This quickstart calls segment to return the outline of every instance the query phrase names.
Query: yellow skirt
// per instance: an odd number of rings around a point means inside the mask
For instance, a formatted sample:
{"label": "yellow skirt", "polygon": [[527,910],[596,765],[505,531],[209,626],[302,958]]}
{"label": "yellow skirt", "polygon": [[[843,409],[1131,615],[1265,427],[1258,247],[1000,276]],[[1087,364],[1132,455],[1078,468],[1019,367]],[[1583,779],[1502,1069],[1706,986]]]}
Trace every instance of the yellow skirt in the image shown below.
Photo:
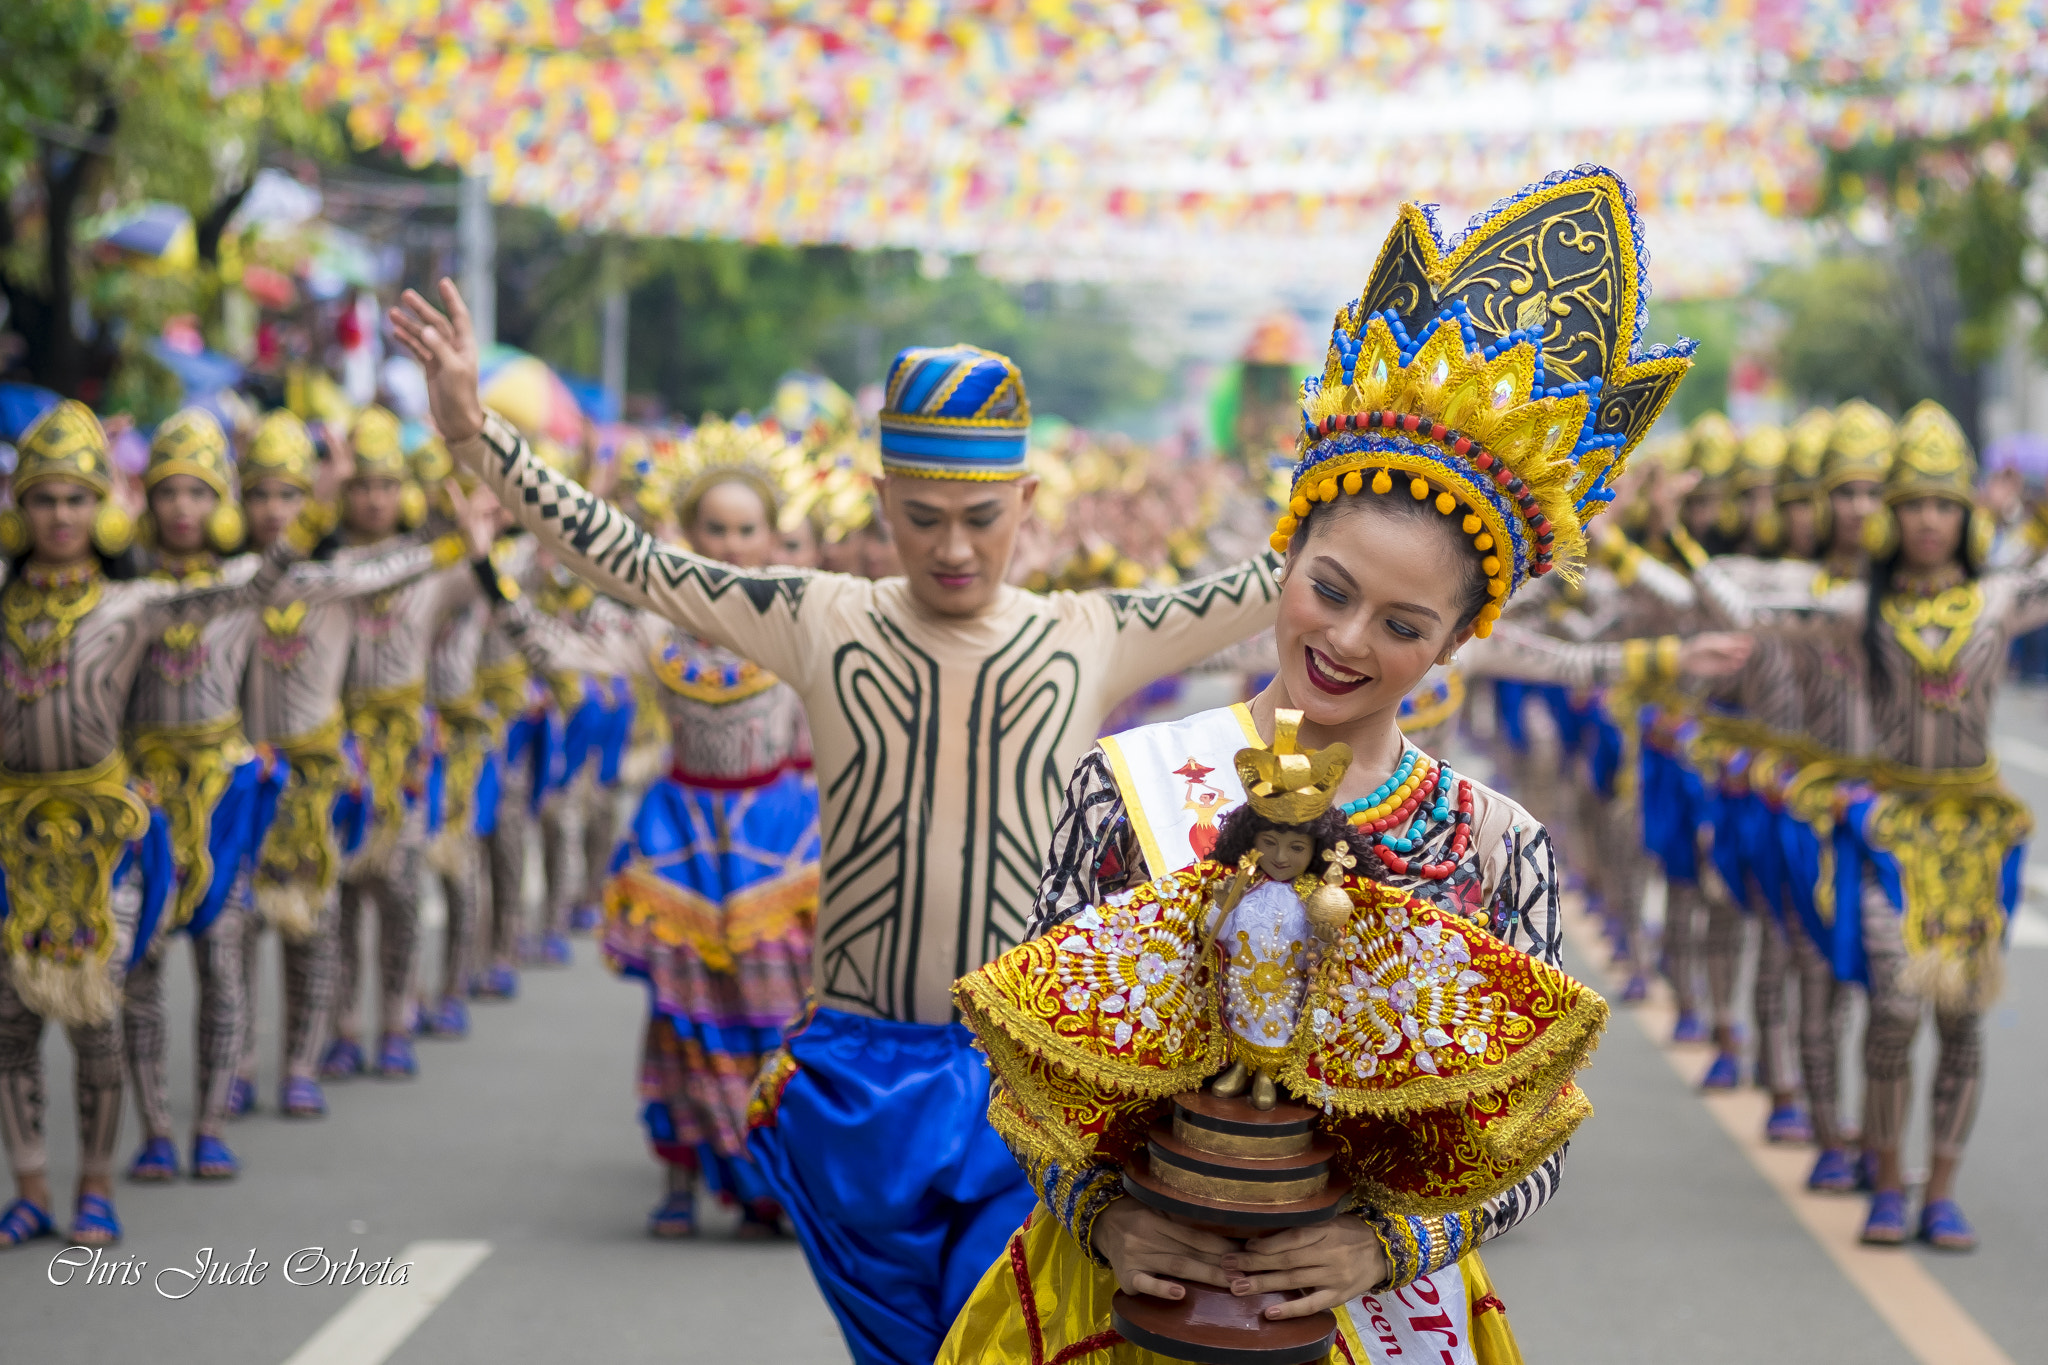
{"label": "yellow skirt", "polygon": [[[1111,1299],[1118,1289],[1112,1272],[1096,1264],[1040,1205],[1011,1238],[1002,1256],[986,1272],[949,1332],[935,1365],[1172,1365],[1171,1359],[1128,1343],[1111,1328]],[[1437,1285],[1353,1301],[1336,1310],[1339,1332],[1331,1365],[1375,1365],[1382,1360],[1404,1362],[1419,1358],[1413,1348],[1382,1356],[1382,1342],[1420,1335],[1433,1346],[1446,1347],[1445,1358],[1482,1365],[1522,1365],[1522,1356],[1476,1249],[1457,1262],[1461,1313],[1447,1313]]]}

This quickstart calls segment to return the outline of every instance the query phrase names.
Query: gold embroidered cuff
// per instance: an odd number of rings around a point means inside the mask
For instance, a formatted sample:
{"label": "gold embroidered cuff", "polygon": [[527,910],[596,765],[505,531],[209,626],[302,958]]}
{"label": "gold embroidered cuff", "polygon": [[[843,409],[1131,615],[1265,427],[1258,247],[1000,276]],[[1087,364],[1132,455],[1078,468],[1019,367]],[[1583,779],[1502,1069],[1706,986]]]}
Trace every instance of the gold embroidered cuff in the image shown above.
{"label": "gold embroidered cuff", "polygon": [[1667,635],[1657,639],[1655,643],[1655,659],[1658,679],[1666,681],[1675,680],[1680,674],[1679,660],[1681,641],[1677,635]]}

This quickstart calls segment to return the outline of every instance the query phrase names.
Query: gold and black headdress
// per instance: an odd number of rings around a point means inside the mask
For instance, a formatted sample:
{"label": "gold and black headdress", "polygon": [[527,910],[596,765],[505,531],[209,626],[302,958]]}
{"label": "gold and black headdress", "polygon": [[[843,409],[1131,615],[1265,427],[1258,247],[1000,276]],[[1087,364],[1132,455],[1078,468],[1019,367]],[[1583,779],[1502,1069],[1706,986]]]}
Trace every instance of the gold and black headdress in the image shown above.
{"label": "gold and black headdress", "polygon": [[1554,174],[1489,209],[1448,242],[1423,206],[1405,204],[1361,296],[1338,313],[1323,371],[1302,384],[1303,425],[1289,506],[1271,540],[1283,552],[1315,503],[1369,488],[1383,495],[1399,490],[1456,517],[1482,559],[1492,601],[1479,613],[1478,634],[1488,633],[1506,598],[1531,577],[1578,564],[1585,551],[1584,525],[1612,500],[1612,485],[1689,368],[1692,343],[1646,347],[1648,287],[1641,229],[1629,190],[1613,171],[1589,165]]}
{"label": "gold and black headdress", "polygon": [[211,412],[194,406],[179,411],[158,426],[151,441],[149,461],[143,476],[145,490],[153,489],[166,478],[181,475],[197,479],[215,492],[219,503],[208,519],[205,533],[214,550],[226,553],[240,546],[245,530],[244,518],[235,495],[234,466],[226,434]]}
{"label": "gold and black headdress", "polygon": [[[29,426],[17,445],[18,459],[11,486],[16,501],[37,484],[60,480],[84,486],[101,499],[92,528],[93,545],[104,554],[117,555],[133,542],[134,521],[111,496],[113,487],[108,438],[96,415],[81,402],[64,399]],[[18,510],[11,508],[0,514],[0,552],[17,556],[29,547],[27,524]]]}

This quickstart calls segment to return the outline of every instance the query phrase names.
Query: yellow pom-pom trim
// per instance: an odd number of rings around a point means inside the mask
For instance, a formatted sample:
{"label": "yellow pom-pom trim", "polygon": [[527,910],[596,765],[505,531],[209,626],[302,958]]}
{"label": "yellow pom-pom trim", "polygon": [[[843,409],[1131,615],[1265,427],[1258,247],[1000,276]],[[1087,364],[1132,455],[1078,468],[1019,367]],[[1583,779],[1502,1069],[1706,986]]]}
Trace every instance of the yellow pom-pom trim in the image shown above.
{"label": "yellow pom-pom trim", "polygon": [[[1494,540],[1490,534],[1482,532],[1476,536],[1473,542],[1474,548],[1479,551],[1484,552],[1493,548]],[[1467,518],[1468,524],[1477,518]]]}
{"label": "yellow pom-pom trim", "polygon": [[1345,475],[1342,482],[1343,491],[1348,495],[1356,495],[1361,491],[1363,484],[1361,472],[1354,469]]}
{"label": "yellow pom-pom trim", "polygon": [[1487,556],[1482,562],[1482,569],[1489,575],[1494,575],[1498,573],[1500,568],[1500,563],[1498,558],[1494,556]]}
{"label": "yellow pom-pom trim", "polygon": [[1383,495],[1391,491],[1392,482],[1387,470],[1383,468],[1374,475],[1371,486],[1374,493]]}
{"label": "yellow pom-pom trim", "polygon": [[1306,497],[1297,496],[1290,502],[1290,511],[1298,518],[1306,517],[1309,513],[1311,506],[1310,502]]}
{"label": "yellow pom-pom trim", "polygon": [[1279,518],[1275,528],[1277,533],[1283,535],[1291,535],[1299,526],[1298,519],[1291,512]]}
{"label": "yellow pom-pom trim", "polygon": [[1501,612],[1499,604],[1494,602],[1490,602],[1480,611],[1480,619],[1490,622],[1499,619]]}
{"label": "yellow pom-pom trim", "polygon": [[1492,621],[1482,618],[1474,625],[1474,635],[1482,639],[1490,637],[1492,630]]}
{"label": "yellow pom-pom trim", "polygon": [[1337,481],[1333,478],[1325,478],[1318,486],[1318,490],[1321,500],[1326,502],[1334,500],[1338,492]]}
{"label": "yellow pom-pom trim", "polygon": [[1410,493],[1418,501],[1425,500],[1428,496],[1428,485],[1426,480],[1418,476],[1410,482]]}
{"label": "yellow pom-pom trim", "polygon": [[1285,554],[1291,543],[1291,536],[1277,531],[1269,537],[1269,544],[1275,552]]}
{"label": "yellow pom-pom trim", "polygon": [[1447,491],[1439,494],[1434,502],[1440,514],[1448,515],[1452,513],[1457,506],[1456,499]]}
{"label": "yellow pom-pom trim", "polygon": [[1466,534],[1473,534],[1479,532],[1482,528],[1483,524],[1480,518],[1475,514],[1469,514],[1463,519],[1462,528]]}
{"label": "yellow pom-pom trim", "polygon": [[1504,597],[1507,590],[1507,584],[1499,578],[1489,580],[1487,589],[1490,596],[1496,598]]}

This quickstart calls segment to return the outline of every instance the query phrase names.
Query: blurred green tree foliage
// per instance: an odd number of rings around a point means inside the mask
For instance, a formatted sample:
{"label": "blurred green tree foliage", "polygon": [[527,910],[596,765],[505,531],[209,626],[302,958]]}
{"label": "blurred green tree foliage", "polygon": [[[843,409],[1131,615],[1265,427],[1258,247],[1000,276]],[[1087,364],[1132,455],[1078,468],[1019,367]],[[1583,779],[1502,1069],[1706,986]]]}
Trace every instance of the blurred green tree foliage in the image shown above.
{"label": "blurred green tree foliage", "polygon": [[[103,377],[136,344],[116,327],[80,335],[74,302],[83,296],[104,307],[145,309],[153,316],[120,319],[153,331],[154,311],[202,311],[212,303],[220,234],[251,185],[263,149],[280,145],[333,156],[344,147],[338,124],[288,91],[263,88],[216,97],[196,59],[136,48],[100,0],[9,0],[0,6],[0,278],[12,327],[28,339],[31,376],[70,395],[89,378]],[[201,270],[179,290],[95,290],[76,235],[83,218],[152,198],[182,205],[192,214]]]}
{"label": "blurred green tree foliage", "polygon": [[1086,423],[1158,402],[1166,375],[1139,356],[1130,320],[1109,295],[1097,288],[1010,284],[983,275],[965,260],[937,260],[907,251],[785,246],[684,239],[619,241],[567,233],[545,215],[527,209],[500,209],[498,335],[575,374],[594,375],[599,371],[601,284],[605,252],[615,250],[630,297],[627,388],[689,418],[765,406],[778,376],[793,368],[814,368],[850,389],[881,380],[888,361],[905,345],[965,342],[1009,354],[1023,370],[1035,411]]}

